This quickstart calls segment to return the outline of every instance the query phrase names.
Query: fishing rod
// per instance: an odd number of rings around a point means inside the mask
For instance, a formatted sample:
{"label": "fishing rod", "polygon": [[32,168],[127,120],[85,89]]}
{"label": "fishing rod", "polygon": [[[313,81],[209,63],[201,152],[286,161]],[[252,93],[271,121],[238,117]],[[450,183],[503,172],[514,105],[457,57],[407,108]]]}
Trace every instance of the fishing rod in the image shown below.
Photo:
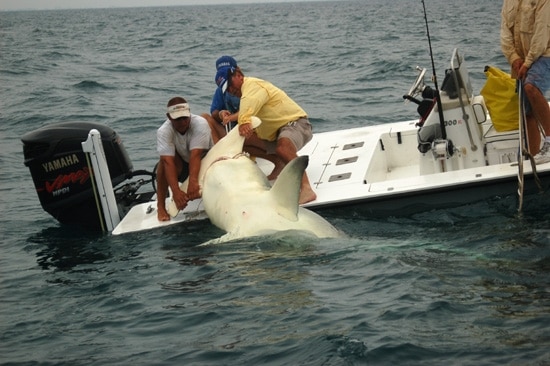
{"label": "fishing rod", "polygon": [[518,130],[519,142],[517,158],[518,162],[518,191],[517,189],[518,197],[518,212],[521,213],[523,204],[524,188],[524,175],[523,162],[525,155],[525,142],[524,138],[525,130],[525,112],[523,107],[524,103],[523,87],[523,83],[518,79],[516,86],[519,96],[518,95],[519,103],[519,128]]}
{"label": "fishing rod", "polygon": [[423,9],[426,28],[428,41],[429,45],[429,51],[431,60],[432,68],[432,79],[434,83],[436,93],[435,94],[438,108],[440,124],[441,131],[442,135],[442,139],[446,140],[446,130],[444,120],[443,110],[441,101],[440,92],[437,81],[435,65],[434,61],[430,35],[425,4],[424,0],[422,0]]}

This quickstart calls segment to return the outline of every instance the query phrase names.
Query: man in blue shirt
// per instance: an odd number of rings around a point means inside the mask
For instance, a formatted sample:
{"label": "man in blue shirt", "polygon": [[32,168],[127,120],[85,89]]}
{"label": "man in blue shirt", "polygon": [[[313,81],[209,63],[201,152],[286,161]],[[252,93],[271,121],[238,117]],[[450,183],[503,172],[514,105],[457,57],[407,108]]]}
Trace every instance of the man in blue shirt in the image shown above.
{"label": "man in blue shirt", "polygon": [[236,118],[234,118],[232,123],[226,118],[230,115],[239,112],[240,96],[230,94],[226,89],[227,85],[227,75],[237,67],[237,62],[232,56],[222,56],[216,60],[216,70],[215,81],[218,87],[216,89],[212,101],[210,111],[211,117],[218,123],[213,126],[215,130],[217,139],[222,138],[236,123]]}

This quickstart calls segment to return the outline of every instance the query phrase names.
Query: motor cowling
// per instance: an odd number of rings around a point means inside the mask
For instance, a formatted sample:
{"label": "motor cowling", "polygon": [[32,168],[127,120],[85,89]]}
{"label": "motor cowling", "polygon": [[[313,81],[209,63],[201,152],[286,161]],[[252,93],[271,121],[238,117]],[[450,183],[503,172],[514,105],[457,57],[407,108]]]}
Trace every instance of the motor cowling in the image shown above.
{"label": "motor cowling", "polygon": [[90,130],[95,129],[99,131],[113,187],[127,179],[132,174],[133,166],[120,138],[114,130],[107,126],[89,122],[73,123],[69,122],[48,125],[25,134],[21,139],[23,143],[24,163],[30,170],[36,191],[43,209],[63,224],[79,225],[93,229],[101,229],[102,216],[97,197],[97,191],[94,184],[92,167],[82,149],[82,144],[87,138]]}

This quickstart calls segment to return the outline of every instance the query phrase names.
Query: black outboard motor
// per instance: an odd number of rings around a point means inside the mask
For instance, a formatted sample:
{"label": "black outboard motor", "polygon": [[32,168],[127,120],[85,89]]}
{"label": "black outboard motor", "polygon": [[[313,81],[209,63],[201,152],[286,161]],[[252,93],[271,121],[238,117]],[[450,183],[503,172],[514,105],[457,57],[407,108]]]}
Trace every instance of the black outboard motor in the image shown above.
{"label": "black outboard motor", "polygon": [[81,143],[87,139],[89,131],[96,128],[100,133],[103,146],[113,187],[130,177],[132,173],[133,167],[128,155],[117,133],[109,127],[95,123],[59,123],[46,126],[25,134],[21,139],[23,143],[24,163],[30,170],[39,199],[43,208],[61,223],[66,224],[75,224],[97,230],[101,228],[103,218],[100,207],[96,200],[96,194],[92,180],[92,168],[88,163],[86,154],[83,152]]}

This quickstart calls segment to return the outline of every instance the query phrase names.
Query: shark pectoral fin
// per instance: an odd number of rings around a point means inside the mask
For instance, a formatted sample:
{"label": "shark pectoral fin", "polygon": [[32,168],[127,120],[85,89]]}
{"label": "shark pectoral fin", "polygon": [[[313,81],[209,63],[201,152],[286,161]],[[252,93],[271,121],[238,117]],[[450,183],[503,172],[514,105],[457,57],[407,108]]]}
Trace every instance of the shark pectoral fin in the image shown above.
{"label": "shark pectoral fin", "polygon": [[180,190],[183,190],[181,191],[186,192],[188,187],[188,177],[184,182],[180,183],[179,186]]}
{"label": "shark pectoral fin", "polygon": [[169,201],[166,206],[167,211],[169,215],[173,218],[177,216],[179,212],[179,210],[176,206],[175,202],[170,197]]}
{"label": "shark pectoral fin", "polygon": [[252,116],[251,119],[251,123],[253,128],[257,128],[262,122],[261,119],[256,116]]}
{"label": "shark pectoral fin", "polygon": [[281,216],[285,218],[287,220],[293,222],[297,222],[298,220],[298,210],[294,210],[293,208],[289,208],[282,206],[281,206],[277,208],[277,213]]}
{"label": "shark pectoral fin", "polygon": [[[171,197],[166,204],[166,208],[168,213],[172,218],[177,216],[178,215],[180,210],[177,208],[175,203]],[[188,180],[187,178],[184,182],[179,184],[179,189],[185,192],[187,191],[188,184]]]}
{"label": "shark pectoral fin", "polygon": [[292,221],[298,221],[299,198],[301,183],[304,172],[308,164],[309,158],[308,156],[301,156],[294,159],[283,168],[270,191],[271,194],[275,202],[280,206],[277,211],[282,216]]}

